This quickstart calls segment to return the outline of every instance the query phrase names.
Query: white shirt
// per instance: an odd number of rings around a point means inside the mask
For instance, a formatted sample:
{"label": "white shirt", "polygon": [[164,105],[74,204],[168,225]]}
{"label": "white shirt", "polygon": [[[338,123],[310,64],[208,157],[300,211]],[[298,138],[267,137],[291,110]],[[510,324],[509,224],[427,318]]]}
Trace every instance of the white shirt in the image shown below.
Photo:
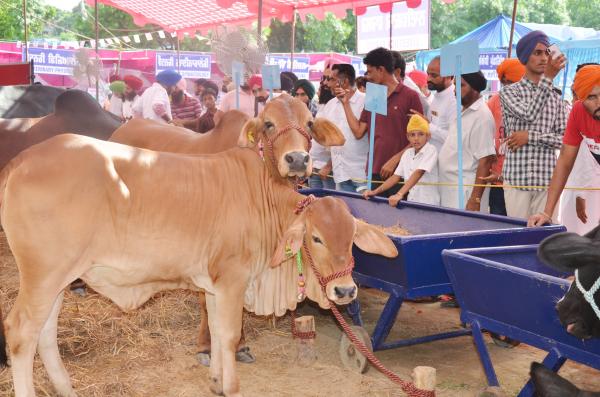
{"label": "white shirt", "polygon": [[[474,184],[478,164],[480,159],[495,154],[494,139],[495,123],[492,115],[482,96],[462,113],[462,136],[463,158],[463,180],[465,184]],[[458,184],[458,157],[456,124],[452,123],[446,140],[438,156],[439,174],[439,182]],[[440,186],[441,205],[447,207],[458,208],[458,195],[456,187]],[[489,188],[486,188],[481,199],[480,207],[482,212],[486,212],[488,208],[489,196]],[[472,191],[472,187],[464,187],[465,206]]]}
{"label": "white shirt", "polygon": [[111,97],[109,104],[109,112],[119,117],[123,117],[123,100],[119,97],[117,95],[113,94]]}
{"label": "white shirt", "polygon": [[430,102],[426,96],[423,93],[416,83],[407,75],[406,75],[403,81],[403,84],[418,93],[419,97],[423,110],[423,115],[429,118],[430,110]]}
{"label": "white shirt", "polygon": [[428,116],[430,120],[430,126],[431,138],[430,142],[434,145],[439,153],[448,135],[449,128],[451,123],[455,123],[457,106],[456,101],[455,88],[454,83],[444,90],[444,91],[432,93],[432,99],[430,107],[430,113]]}
{"label": "white shirt", "polygon": [[[245,113],[250,117],[254,117],[255,113],[254,111],[255,97],[252,93],[247,93],[240,89],[239,90],[239,110]],[[236,90],[234,89],[223,96],[220,102],[218,109],[223,112],[226,112],[230,110],[236,109]],[[265,104],[259,103],[258,108],[258,112],[260,113],[264,107]]]}
{"label": "white shirt", "polygon": [[122,115],[126,120],[130,119],[134,117],[133,110],[133,109],[136,105],[136,103],[140,100],[140,96],[136,95],[133,100],[134,101],[129,101],[127,100],[123,101]]}
{"label": "white shirt", "polygon": [[144,91],[138,102],[137,100],[132,106],[133,114],[141,114],[142,118],[153,120],[157,121],[161,123],[165,123],[167,122],[154,111],[154,105],[158,104],[162,104],[166,111],[167,116],[172,119],[171,107],[169,97],[166,89],[156,82]]}
{"label": "white shirt", "polygon": [[[418,182],[433,183],[438,183],[438,156],[437,151],[431,143],[427,142],[415,155],[415,150],[412,146],[404,152],[394,174],[408,180],[413,173],[417,170],[423,170],[425,172]],[[434,205],[440,205],[440,196],[437,186],[420,185],[416,184],[410,191],[408,197],[408,201],[416,202]]]}
{"label": "white shirt", "polygon": [[[369,143],[367,134],[360,139],[356,139],[351,130],[347,120],[342,102],[337,98],[332,98],[318,114],[319,117],[326,118],[337,126],[341,131],[345,138],[345,142],[343,146],[334,146],[330,147],[334,182],[339,183],[350,180],[354,180],[360,182],[366,181],[366,175],[365,166],[367,162],[369,147]],[[350,99],[350,103],[351,111],[358,120],[364,107],[365,94],[357,90]]]}

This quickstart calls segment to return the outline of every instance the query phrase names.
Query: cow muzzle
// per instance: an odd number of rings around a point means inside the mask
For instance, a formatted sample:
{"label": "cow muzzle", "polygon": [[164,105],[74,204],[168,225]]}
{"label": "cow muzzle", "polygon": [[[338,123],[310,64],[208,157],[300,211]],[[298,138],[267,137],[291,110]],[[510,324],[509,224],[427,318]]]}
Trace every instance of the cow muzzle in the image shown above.
{"label": "cow muzzle", "polygon": [[282,174],[288,177],[295,177],[293,176],[303,177],[307,176],[307,172],[311,164],[311,160],[310,156],[307,152],[303,151],[292,151],[284,154],[282,163],[280,167],[280,171],[283,171]]}
{"label": "cow muzzle", "polygon": [[331,282],[326,288],[326,292],[328,299],[338,305],[343,305],[348,304],[354,300],[357,296],[358,289],[356,284],[352,281],[346,283],[338,282]]}

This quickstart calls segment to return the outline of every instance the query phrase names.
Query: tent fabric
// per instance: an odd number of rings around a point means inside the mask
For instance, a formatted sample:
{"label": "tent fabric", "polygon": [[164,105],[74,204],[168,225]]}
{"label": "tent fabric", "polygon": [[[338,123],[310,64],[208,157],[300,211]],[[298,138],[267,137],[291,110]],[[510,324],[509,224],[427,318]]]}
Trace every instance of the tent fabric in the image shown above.
{"label": "tent fabric", "polygon": [[[179,36],[187,33],[191,34],[217,28],[222,25],[236,25],[249,26],[257,20],[259,0],[155,0],[151,1],[143,0],[98,0],[99,3],[117,8],[131,15],[137,25],[141,26],[152,23],[160,26],[167,32],[177,32]],[[391,8],[392,0],[263,0],[263,24],[268,24],[271,18],[276,18],[284,22],[292,21],[294,10],[303,18],[309,14],[321,19],[325,16],[325,12],[331,12],[341,18],[345,17],[347,9],[363,11],[368,6],[379,5],[382,12]],[[410,8],[415,8],[419,6],[422,0],[405,0]],[[86,0],[88,4],[93,5],[94,0]],[[455,0],[443,0],[448,4]]]}

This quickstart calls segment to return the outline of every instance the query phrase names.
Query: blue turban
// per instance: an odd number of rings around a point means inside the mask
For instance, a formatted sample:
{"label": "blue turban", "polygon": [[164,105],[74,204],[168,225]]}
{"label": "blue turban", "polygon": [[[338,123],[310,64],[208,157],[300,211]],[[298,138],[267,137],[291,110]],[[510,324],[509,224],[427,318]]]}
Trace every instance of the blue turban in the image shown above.
{"label": "blue turban", "polygon": [[173,86],[177,84],[182,78],[182,76],[174,70],[172,69],[169,69],[162,71],[156,75],[156,80],[160,83],[167,86]]}
{"label": "blue turban", "polygon": [[516,49],[517,56],[519,60],[523,65],[527,64],[529,58],[538,43],[542,43],[547,47],[550,45],[548,36],[542,31],[537,30],[529,33],[521,38],[517,44]]}

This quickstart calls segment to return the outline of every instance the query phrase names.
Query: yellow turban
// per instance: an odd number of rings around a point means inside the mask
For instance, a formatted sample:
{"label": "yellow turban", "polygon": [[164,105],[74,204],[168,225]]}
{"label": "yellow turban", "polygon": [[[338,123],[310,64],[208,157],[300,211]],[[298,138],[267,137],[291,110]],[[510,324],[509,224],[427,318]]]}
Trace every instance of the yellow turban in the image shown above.
{"label": "yellow turban", "polygon": [[421,131],[429,135],[430,134],[429,125],[428,121],[419,115],[414,114],[410,119],[407,126],[407,132],[416,131]]}
{"label": "yellow turban", "polygon": [[578,71],[575,76],[574,81],[572,88],[575,92],[579,100],[585,100],[589,95],[595,86],[600,86],[600,65],[589,65],[585,66]]}
{"label": "yellow turban", "polygon": [[503,77],[515,83],[521,80],[525,73],[525,66],[518,59],[514,58],[506,58],[497,68],[498,77],[501,81]]}

